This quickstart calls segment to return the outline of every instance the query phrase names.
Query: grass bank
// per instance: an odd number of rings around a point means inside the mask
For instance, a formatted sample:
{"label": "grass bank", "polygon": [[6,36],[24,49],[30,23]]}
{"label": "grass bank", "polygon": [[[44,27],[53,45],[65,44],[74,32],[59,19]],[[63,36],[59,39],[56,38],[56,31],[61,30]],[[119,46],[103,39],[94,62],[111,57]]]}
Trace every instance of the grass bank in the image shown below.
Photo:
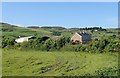
{"label": "grass bank", "polygon": [[118,67],[118,55],[117,53],[111,54],[113,53],[104,53],[100,54],[80,52],[58,52],[60,51],[52,52],[48,52],[36,51],[32,51],[8,50],[4,50],[3,48],[2,60],[3,68],[2,72],[4,77],[5,76],[71,76],[69,75],[76,76],[87,76],[91,75],[94,76],[98,75],[113,76],[117,76],[118,70],[117,65]]}

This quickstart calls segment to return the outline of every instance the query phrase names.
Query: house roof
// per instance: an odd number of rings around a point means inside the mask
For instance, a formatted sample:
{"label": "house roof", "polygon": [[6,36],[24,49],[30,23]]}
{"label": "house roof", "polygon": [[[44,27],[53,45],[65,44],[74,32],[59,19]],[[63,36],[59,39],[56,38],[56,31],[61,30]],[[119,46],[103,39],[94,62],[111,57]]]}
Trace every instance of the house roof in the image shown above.
{"label": "house roof", "polygon": [[86,35],[90,35],[90,34],[83,32],[78,32],[76,33],[82,36]]}
{"label": "house roof", "polygon": [[30,36],[28,37],[19,37],[22,38],[32,38],[34,36]]}

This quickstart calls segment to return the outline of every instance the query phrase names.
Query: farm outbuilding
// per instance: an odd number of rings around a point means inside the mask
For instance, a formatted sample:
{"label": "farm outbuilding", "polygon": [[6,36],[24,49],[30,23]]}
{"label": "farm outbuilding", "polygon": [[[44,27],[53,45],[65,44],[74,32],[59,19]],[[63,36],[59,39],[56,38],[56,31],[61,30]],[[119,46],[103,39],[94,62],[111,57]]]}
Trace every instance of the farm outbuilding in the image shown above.
{"label": "farm outbuilding", "polygon": [[17,43],[21,43],[27,41],[34,36],[30,36],[28,37],[21,37],[15,40]]}
{"label": "farm outbuilding", "polygon": [[79,43],[84,44],[89,43],[91,40],[91,35],[87,33],[83,32],[75,32],[75,33],[71,38],[72,43],[75,44]]}

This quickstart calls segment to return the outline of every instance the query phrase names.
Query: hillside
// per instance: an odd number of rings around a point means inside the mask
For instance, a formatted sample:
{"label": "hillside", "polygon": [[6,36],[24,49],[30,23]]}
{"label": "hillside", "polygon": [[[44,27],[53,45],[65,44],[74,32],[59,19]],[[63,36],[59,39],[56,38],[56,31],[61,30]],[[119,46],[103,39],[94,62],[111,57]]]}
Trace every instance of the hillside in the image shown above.
{"label": "hillside", "polygon": [[[43,27],[33,27],[35,26],[29,27],[21,27],[5,23],[1,23],[0,25],[2,34],[2,46],[1,45],[0,47],[2,47],[2,65],[3,64],[2,68],[3,76],[117,76],[118,72],[118,56],[119,48],[120,44],[118,34],[118,29],[102,29],[101,27],[83,28],[72,28],[66,29],[68,28],[54,27]],[[70,40],[70,39],[75,32],[81,32],[79,31],[84,31],[92,35],[92,40],[90,43],[86,44],[80,44],[73,45]],[[16,43],[15,40],[18,36],[35,36],[35,38],[31,39],[27,42],[20,43]],[[53,40],[56,39],[53,37],[55,37],[59,38],[57,40]],[[50,36],[46,38],[41,36]]]}
{"label": "hillside", "polygon": [[3,27],[1,28],[2,32],[2,36],[11,36],[17,38],[15,37],[22,36],[29,36],[33,35],[34,37],[34,35],[39,36],[51,36],[49,37],[53,36],[57,36],[53,33],[59,32],[61,36],[65,36],[70,37],[76,32],[84,31],[92,35],[92,38],[99,38],[103,36],[109,36],[112,35],[110,36],[115,35],[117,36],[118,34],[118,30],[116,29],[106,29],[106,31],[94,31],[97,29],[91,30],[87,30],[89,29],[85,30],[85,28],[69,28],[69,29],[62,27],[45,27],[47,26],[43,27],[38,27],[32,26],[25,28],[27,27],[21,27],[5,23],[0,23],[0,27]]}
{"label": "hillside", "polygon": [[57,52],[59,51],[54,52],[34,51],[35,50],[28,51],[30,50],[25,51],[11,50],[2,50],[4,51],[3,54],[3,76],[117,76],[118,72],[118,67],[117,69],[118,63],[118,55],[117,53],[113,54],[109,53],[100,54],[96,54],[80,52]]}
{"label": "hillside", "polygon": [[11,24],[1,23],[0,22],[0,26],[2,26],[2,36],[8,36],[15,37],[15,38],[19,36],[28,36],[35,35],[42,36],[43,34],[46,35],[50,35],[50,31],[46,31],[43,29],[34,29],[22,27],[10,25]]}

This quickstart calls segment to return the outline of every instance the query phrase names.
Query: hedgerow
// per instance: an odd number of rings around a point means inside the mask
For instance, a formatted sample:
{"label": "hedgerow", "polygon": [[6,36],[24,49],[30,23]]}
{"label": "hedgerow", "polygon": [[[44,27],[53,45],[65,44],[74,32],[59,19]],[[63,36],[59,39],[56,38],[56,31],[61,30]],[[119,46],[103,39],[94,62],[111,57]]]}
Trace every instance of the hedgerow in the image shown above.
{"label": "hedgerow", "polygon": [[64,36],[58,39],[59,40],[54,40],[50,38],[43,39],[42,37],[35,37],[35,38],[30,40],[27,42],[20,43],[16,43],[14,38],[12,38],[4,37],[2,40],[2,48],[7,48],[5,47],[9,48],[6,46],[11,46],[15,48],[16,49],[33,49],[38,50],[53,51],[57,50],[61,51],[61,50],[65,51],[69,51],[82,52],[80,51],[85,52],[96,52],[100,53],[107,52],[118,52],[120,47],[118,46],[120,46],[120,42],[119,40],[120,38],[118,37],[111,38],[111,36],[99,39],[93,39],[90,43],[86,44],[78,44],[74,45],[70,42],[70,38],[68,37],[64,37]]}

